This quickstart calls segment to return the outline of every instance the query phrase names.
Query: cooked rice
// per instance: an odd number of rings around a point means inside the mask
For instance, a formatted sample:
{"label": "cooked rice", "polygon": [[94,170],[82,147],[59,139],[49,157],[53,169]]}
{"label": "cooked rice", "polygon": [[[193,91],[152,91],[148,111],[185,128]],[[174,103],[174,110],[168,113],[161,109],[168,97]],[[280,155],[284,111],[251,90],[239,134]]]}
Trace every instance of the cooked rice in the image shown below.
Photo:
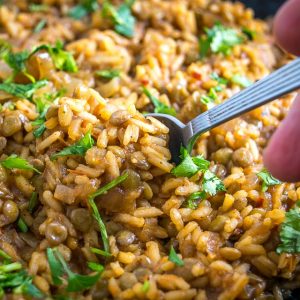
{"label": "cooked rice", "polygon": [[[81,20],[72,20],[66,14],[76,1],[51,0],[35,1],[49,5],[49,12],[30,12],[28,0],[13,0],[0,5],[1,38],[13,45],[16,52],[45,43],[54,44],[58,39],[66,43],[65,48],[74,55],[80,70],[75,74],[56,70],[49,55],[44,52],[36,52],[27,66],[37,80],[47,78],[50,83],[36,92],[35,98],[64,88],[67,92],[47,111],[44,134],[37,138],[32,134],[35,128],[31,123],[39,116],[35,104],[25,99],[20,99],[0,91],[2,110],[0,114],[0,161],[14,153],[26,159],[43,174],[39,174],[26,170],[8,170],[0,165],[0,248],[17,261],[33,276],[33,284],[49,297],[60,293],[53,283],[46,254],[47,247],[57,247],[74,272],[88,275],[87,261],[103,263],[105,269],[97,284],[83,293],[70,293],[71,299],[148,299],[185,300],[282,299],[288,296],[291,290],[300,286],[299,256],[275,252],[279,239],[279,225],[283,222],[285,213],[300,197],[299,183],[282,183],[263,192],[256,174],[262,169],[262,152],[272,134],[288,111],[294,95],[284,97],[214,129],[200,137],[193,150],[194,155],[201,154],[211,161],[210,169],[222,179],[227,190],[200,202],[196,209],[186,208],[184,204],[189,195],[200,190],[201,172],[190,178],[175,178],[170,172],[174,166],[168,147],[168,128],[153,117],[146,117],[141,113],[154,110],[151,102],[140,90],[144,85],[163,103],[176,109],[178,118],[185,123],[208,108],[199,99],[218,83],[209,76],[215,71],[227,80],[235,74],[245,75],[252,81],[260,79],[289,60],[288,54],[284,54],[273,44],[268,23],[255,19],[251,10],[238,3],[204,0],[137,0],[132,8],[137,21],[134,38],[130,39],[120,36],[110,28],[98,11]],[[236,45],[229,56],[213,55],[207,60],[198,60],[198,38],[204,27],[212,27],[216,20],[228,26],[239,29],[246,27],[258,32],[255,40]],[[118,177],[125,170],[129,170],[130,184],[120,186],[97,198],[96,202],[108,232],[111,256],[107,258],[91,253],[91,247],[103,249],[101,237],[87,202],[88,196],[106,183]],[[73,155],[50,160],[51,155],[76,142],[90,130],[96,144],[82,157]],[[97,70],[116,69],[121,71],[120,77],[105,81],[94,75]],[[223,101],[239,91],[239,85],[224,88],[218,95],[218,101]],[[168,259],[171,245],[183,260],[185,266],[178,266]],[[29,200],[33,192],[38,192],[38,208],[31,214],[28,210]],[[28,233],[22,233],[17,226],[17,216],[21,216],[29,228]],[[5,80],[11,73],[1,60],[0,65],[0,80]],[[32,31],[40,20],[47,20],[46,26],[37,34]],[[22,75],[16,77],[17,83],[29,83]],[[80,208],[83,219],[74,218]],[[16,299],[8,291],[4,299]],[[15,210],[4,210],[5,205],[12,205]],[[8,108],[10,103],[16,103],[13,111]],[[146,280],[149,286],[143,291]]]}

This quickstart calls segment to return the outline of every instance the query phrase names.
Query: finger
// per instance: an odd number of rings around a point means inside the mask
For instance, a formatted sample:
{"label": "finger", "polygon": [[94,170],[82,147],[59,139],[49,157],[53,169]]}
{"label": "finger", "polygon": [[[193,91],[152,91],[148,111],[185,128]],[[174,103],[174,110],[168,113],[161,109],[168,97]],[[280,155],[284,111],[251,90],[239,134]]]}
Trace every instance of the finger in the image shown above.
{"label": "finger", "polygon": [[300,93],[295,100],[287,117],[283,121],[272,137],[264,153],[264,163],[266,167],[272,174],[272,175],[281,180],[291,182],[295,182],[300,180],[300,110]]}
{"label": "finger", "polygon": [[274,34],[277,41],[279,45],[289,52],[290,52],[296,55],[300,55],[300,29],[299,31],[300,23],[300,0],[289,0],[281,7],[276,16],[274,22]]}

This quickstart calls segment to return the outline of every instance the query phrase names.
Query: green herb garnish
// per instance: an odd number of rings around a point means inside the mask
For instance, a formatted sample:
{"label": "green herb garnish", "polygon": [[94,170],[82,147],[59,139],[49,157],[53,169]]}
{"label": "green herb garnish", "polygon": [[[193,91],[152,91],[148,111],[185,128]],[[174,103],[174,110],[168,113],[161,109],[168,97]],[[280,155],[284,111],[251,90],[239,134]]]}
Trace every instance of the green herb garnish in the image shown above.
{"label": "green herb garnish", "polygon": [[300,212],[299,205],[300,207],[300,202],[297,202],[295,208],[288,211],[285,215],[285,219],[283,223],[281,225],[280,234],[280,238],[281,242],[277,248],[276,250],[279,254],[284,252],[285,253],[300,253]]}
{"label": "green herb garnish", "polygon": [[84,156],[87,150],[91,148],[94,144],[94,141],[91,135],[91,131],[89,130],[84,136],[83,138],[82,138],[77,142],[72,145],[65,148],[59,152],[51,156],[51,160],[57,159],[59,157],[71,155],[77,155]]}
{"label": "green herb garnish", "polygon": [[21,231],[21,232],[25,233],[28,232],[28,227],[26,223],[25,222],[22,217],[19,217],[17,224],[17,225]]}
{"label": "green herb garnish", "polygon": [[26,84],[6,83],[0,83],[0,90],[12,95],[18,97],[18,98],[31,99],[31,98],[35,92],[37,90],[46,85],[49,82],[46,80],[39,80],[41,81],[37,81],[34,83]]}
{"label": "green herb garnish", "polygon": [[181,163],[172,169],[171,173],[177,177],[189,177],[189,178],[196,174],[199,170],[204,171],[208,169],[210,163],[201,156],[191,157],[188,152],[185,148],[181,146],[180,153]]}
{"label": "green herb garnish", "polygon": [[95,218],[99,226],[100,231],[103,243],[104,249],[105,252],[110,254],[109,244],[108,239],[108,237],[105,225],[101,217],[98,209],[95,203],[94,199],[99,196],[104,194],[109,190],[115,187],[127,179],[128,175],[128,173],[124,173],[124,174],[118,177],[104,186],[99,189],[88,197],[88,202],[92,210],[94,218]]}
{"label": "green herb garnish", "polygon": [[274,177],[265,169],[264,169],[258,173],[257,176],[263,181],[262,186],[262,190],[263,192],[267,191],[268,187],[274,185],[281,184],[282,182]]}
{"label": "green herb garnish", "polygon": [[111,255],[110,253],[103,250],[97,248],[91,247],[90,249],[92,253],[100,255],[106,257],[110,257]]}
{"label": "green herb garnish", "polygon": [[32,12],[47,12],[49,10],[49,6],[45,4],[30,4],[29,7],[29,11]]}
{"label": "green herb garnish", "polygon": [[238,33],[235,29],[225,27],[218,22],[211,28],[205,28],[206,36],[200,38],[199,42],[200,50],[200,57],[203,58],[208,55],[209,50],[213,53],[221,53],[225,55],[230,54],[232,47],[239,44],[243,43],[243,38]]}
{"label": "green herb garnish", "polygon": [[154,111],[156,113],[168,114],[174,116],[176,116],[176,112],[174,108],[167,105],[161,102],[154,96],[153,96],[147,88],[143,87],[143,92],[151,101],[155,108]]}
{"label": "green herb garnish", "polygon": [[38,33],[44,28],[47,23],[48,22],[44,19],[42,20],[40,20],[38,24],[37,24],[33,30],[34,33]]}
{"label": "green herb garnish", "polygon": [[252,83],[252,81],[247,78],[248,77],[241,75],[238,74],[234,75],[231,79],[232,82],[236,84],[240,85],[240,86],[245,88],[251,85]]}
{"label": "green herb garnish", "polygon": [[169,260],[174,263],[178,266],[182,267],[183,265],[184,267],[184,261],[179,257],[175,251],[174,247],[172,246],[171,245],[169,256]]}
{"label": "green herb garnish", "polygon": [[212,103],[216,101],[214,100],[217,100],[217,97],[216,88],[210,88],[209,93],[206,95],[201,96],[201,102],[208,106]]}
{"label": "green herb garnish", "polygon": [[150,283],[147,279],[146,282],[145,280],[141,288],[142,292],[145,294],[149,291],[150,287]]}
{"label": "green herb garnish", "polygon": [[95,74],[100,77],[106,79],[114,79],[112,78],[119,77],[120,75],[120,70],[115,70],[112,69],[108,70],[101,70],[96,72]]}
{"label": "green herb garnish", "polygon": [[32,277],[27,274],[22,268],[21,263],[17,262],[11,262],[11,258],[3,251],[1,249],[1,255],[5,260],[1,266],[0,264],[0,297],[4,296],[6,289],[8,293],[27,295],[31,297],[40,299],[45,297],[42,292],[38,289],[32,283]]}
{"label": "green herb garnish", "polygon": [[30,198],[28,206],[28,211],[32,214],[34,211],[38,203],[38,194],[37,192],[33,192]]}
{"label": "green herb garnish", "polygon": [[1,161],[0,162],[1,165],[7,169],[16,169],[31,170],[41,174],[41,172],[28,163],[28,161],[22,158],[17,156],[16,154],[13,154]]}
{"label": "green herb garnish", "polygon": [[57,42],[56,42],[55,46],[47,45],[45,44],[37,47],[31,54],[32,55],[37,52],[41,50],[44,50],[48,52],[51,57],[54,64],[57,69],[69,72],[77,72],[78,68],[75,60],[73,56],[70,52],[63,50],[63,44],[59,41]]}
{"label": "green herb garnish", "polygon": [[224,185],[222,181],[213,173],[209,170],[206,170],[203,176],[202,187],[204,192],[205,192],[212,196],[216,195],[218,191],[224,191],[226,190]]}
{"label": "green herb garnish", "polygon": [[77,20],[81,19],[90,13],[95,12],[99,7],[98,1],[96,0],[81,0],[79,4],[74,7],[70,10],[68,15],[72,18]]}
{"label": "green herb garnish", "polygon": [[187,198],[186,203],[186,207],[191,209],[195,209],[197,208],[200,201],[206,198],[206,192],[202,191],[198,191],[200,192],[195,192],[193,193]]}
{"label": "green herb garnish", "polygon": [[93,271],[98,272],[101,274],[104,270],[104,266],[98,263],[92,262],[88,262],[87,264],[89,268]]}
{"label": "green herb garnish", "polygon": [[228,80],[224,78],[219,76],[216,72],[213,72],[210,76],[212,79],[218,82],[218,84],[222,85],[226,85],[228,84]]}
{"label": "green herb garnish", "polygon": [[257,32],[248,28],[244,27],[242,30],[242,31],[246,36],[249,40],[254,40],[256,36],[257,33],[255,33]]}
{"label": "green herb garnish", "polygon": [[102,11],[102,15],[107,18],[110,18],[112,22],[114,25],[114,30],[118,33],[126,37],[132,37],[134,34],[135,19],[132,14],[131,11],[131,5],[132,7],[134,1],[128,1],[124,3],[117,8],[114,7],[108,0],[104,1]]}
{"label": "green herb garnish", "polygon": [[63,282],[62,277],[64,274],[67,275],[67,282],[68,282],[66,290],[68,292],[79,292],[88,289],[94,285],[99,279],[101,274],[97,272],[97,274],[93,275],[82,275],[72,272],[68,266],[60,252],[56,249],[47,248],[47,256],[52,276],[52,280],[55,285],[61,285]]}

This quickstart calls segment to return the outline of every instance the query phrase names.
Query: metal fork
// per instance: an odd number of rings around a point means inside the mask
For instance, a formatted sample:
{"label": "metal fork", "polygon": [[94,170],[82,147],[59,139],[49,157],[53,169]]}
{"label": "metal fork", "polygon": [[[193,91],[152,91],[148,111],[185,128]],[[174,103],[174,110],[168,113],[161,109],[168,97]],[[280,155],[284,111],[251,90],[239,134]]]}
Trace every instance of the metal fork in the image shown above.
{"label": "metal fork", "polygon": [[290,92],[300,88],[300,57],[292,62],[277,70],[243,90],[226,101],[201,114],[185,125],[175,117],[169,115],[154,113],[148,115],[155,117],[166,125],[170,130],[169,148],[172,156],[172,160],[177,164],[180,160],[180,146],[183,145],[190,151],[194,143],[199,136],[205,132],[221,124],[282,96]]}

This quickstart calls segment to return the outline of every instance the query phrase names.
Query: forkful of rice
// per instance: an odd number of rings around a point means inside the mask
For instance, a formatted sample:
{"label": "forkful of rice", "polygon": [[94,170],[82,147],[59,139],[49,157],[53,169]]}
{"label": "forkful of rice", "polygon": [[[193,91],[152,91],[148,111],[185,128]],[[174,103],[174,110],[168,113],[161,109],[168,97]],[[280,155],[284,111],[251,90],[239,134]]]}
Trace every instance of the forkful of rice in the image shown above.
{"label": "forkful of rice", "polygon": [[300,88],[300,57],[290,63],[279,69],[248,87],[224,102],[206,111],[195,118],[185,125],[179,119],[167,114],[153,113],[148,115],[156,118],[165,124],[170,129],[169,136],[170,134],[169,148],[172,156],[172,160],[176,163],[180,162],[180,149],[182,145],[190,152],[196,139],[202,134],[216,127],[221,124],[226,122],[247,112]]}

